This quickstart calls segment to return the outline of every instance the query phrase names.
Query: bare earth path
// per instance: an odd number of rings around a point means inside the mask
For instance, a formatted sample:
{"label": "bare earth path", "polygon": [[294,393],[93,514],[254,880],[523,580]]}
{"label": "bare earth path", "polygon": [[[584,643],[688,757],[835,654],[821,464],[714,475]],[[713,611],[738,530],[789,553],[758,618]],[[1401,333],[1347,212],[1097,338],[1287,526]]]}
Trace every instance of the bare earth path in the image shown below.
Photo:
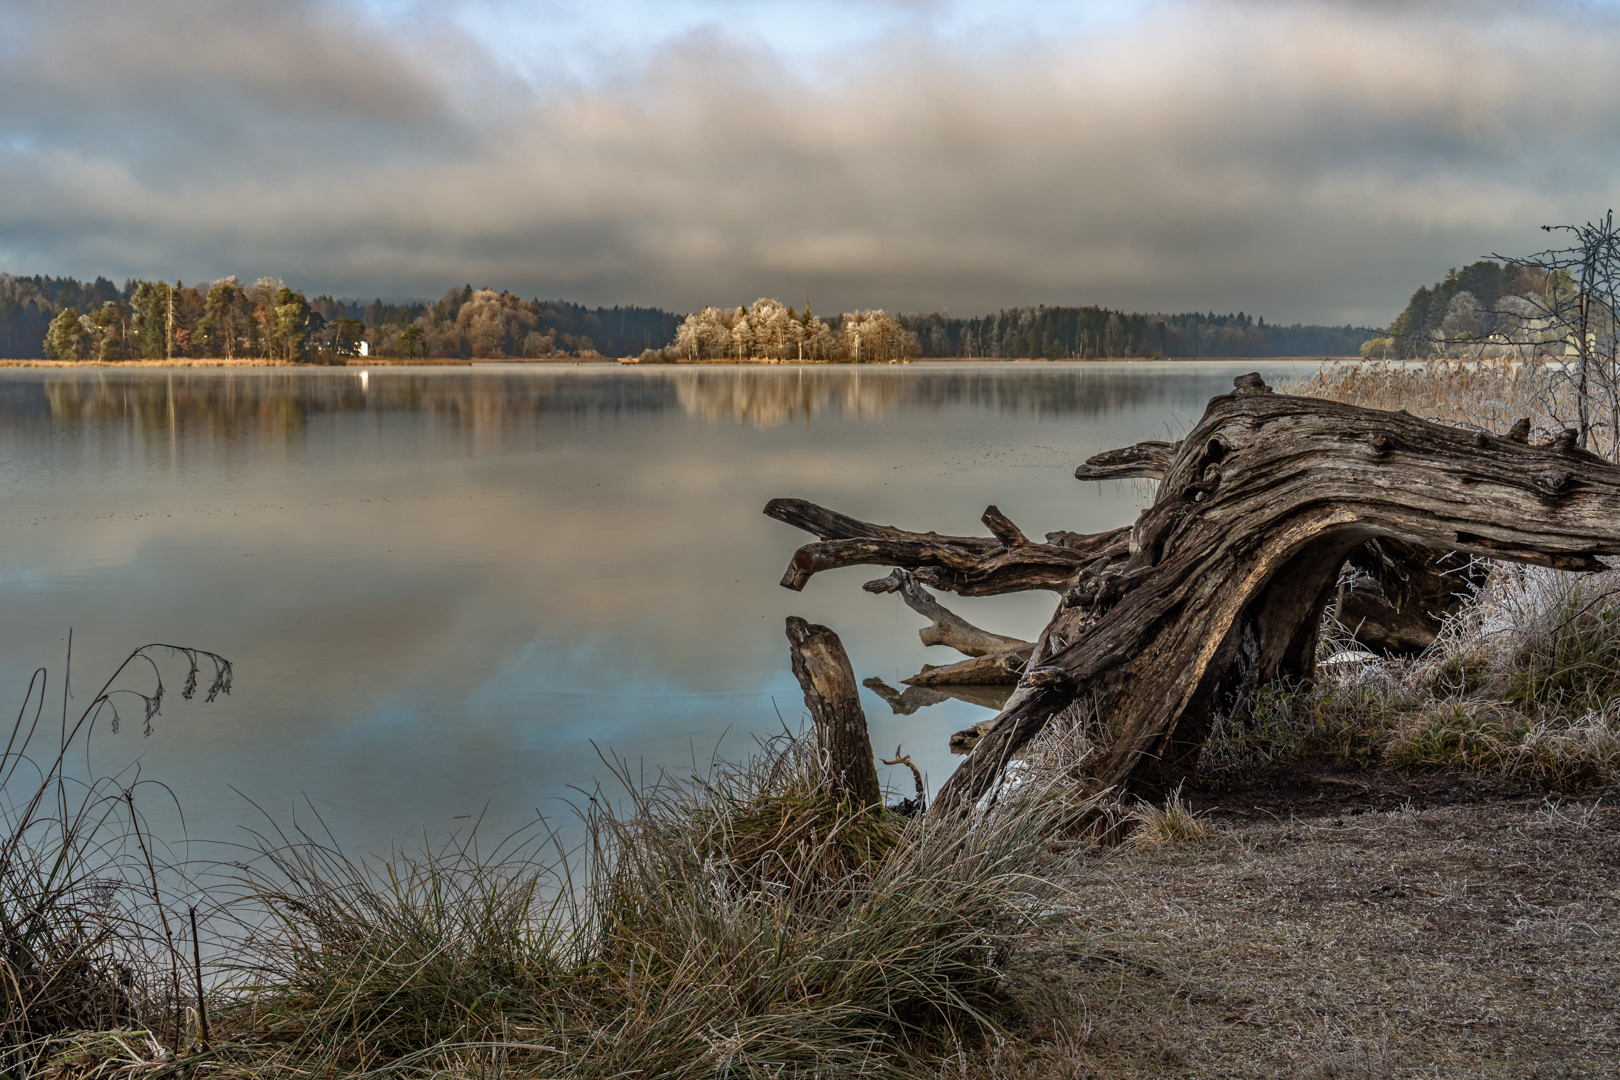
{"label": "bare earth path", "polygon": [[[1620,811],[1611,798],[1558,801],[1510,796],[1465,778],[1334,784],[1360,804],[1317,812],[1264,792],[1233,796],[1207,809],[1218,835],[1192,848],[1118,849],[1087,864],[1072,882],[1082,919],[1018,960],[1030,982],[1043,985],[1026,999],[1051,1002],[1051,1014],[1028,1017],[1024,1044],[1009,1046],[983,1063],[989,1075],[1096,1077],[1620,1077]],[[1406,783],[1420,794],[1379,809],[1376,789]],[[1472,800],[1440,805],[1436,794]]]}

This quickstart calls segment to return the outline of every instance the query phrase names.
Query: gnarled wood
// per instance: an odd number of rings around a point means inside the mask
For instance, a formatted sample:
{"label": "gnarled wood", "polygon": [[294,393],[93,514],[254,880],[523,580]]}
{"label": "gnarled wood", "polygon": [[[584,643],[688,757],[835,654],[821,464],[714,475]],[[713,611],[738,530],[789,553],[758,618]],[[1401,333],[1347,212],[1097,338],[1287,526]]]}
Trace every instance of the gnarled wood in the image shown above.
{"label": "gnarled wood", "polygon": [[846,652],[837,634],[824,626],[811,624],[798,616],[790,616],[785,620],[793,671],[801,686],[835,787],[858,806],[880,805],[881,795],[873,753],[854,675]]}
{"label": "gnarled wood", "polygon": [[943,687],[955,685],[1012,685],[1018,682],[1035,648],[1033,643],[1025,643],[1018,647],[969,659],[952,664],[931,668],[904,680],[905,684],[912,686]]}
{"label": "gnarled wood", "polygon": [[1130,560],[1083,577],[1064,599],[1069,611],[1084,610],[1089,623],[1061,626],[1072,614],[1054,619],[1008,707],[935,799],[934,813],[959,813],[989,790],[1010,757],[1054,715],[1077,704],[1096,711],[1113,735],[1112,745],[1094,773],[1100,786],[1172,784],[1192,771],[1214,706],[1283,673],[1305,680],[1313,675],[1316,630],[1347,556],[1370,540],[1385,537],[1420,548],[1579,570],[1600,569],[1598,556],[1620,554],[1620,469],[1563,441],[1537,447],[1433,424],[1406,415],[1256,391],[1252,384],[1212,402],[1165,475],[1153,504],[1132,528]]}
{"label": "gnarled wood", "polygon": [[1082,480],[1111,480],[1141,478],[1160,479],[1169,468],[1181,446],[1180,442],[1144,441],[1128,447],[1103,452],[1093,456],[1076,469],[1076,478]]}
{"label": "gnarled wood", "polygon": [[1452,551],[1432,551],[1388,537],[1368,542],[1350,553],[1346,565],[1353,574],[1341,579],[1335,603],[1334,618],[1362,644],[1386,654],[1415,655],[1433,643],[1445,616],[1455,611],[1483,583],[1488,572],[1486,564]]}
{"label": "gnarled wood", "polygon": [[[1163,463],[1155,447],[1131,461],[1094,461],[1094,468],[1164,469],[1153,504],[1129,531],[1077,538],[1057,533],[1034,545],[996,512],[985,516],[996,539],[939,537],[838,519],[838,528],[862,534],[801,548],[786,584],[798,588],[818,569],[869,561],[910,568],[924,585],[971,596],[1034,587],[1060,591],[1063,603],[1038,640],[1012,698],[933,802],[931,814],[960,814],[990,789],[1013,754],[1057,714],[1086,711],[1108,728],[1112,743],[1093,774],[1099,786],[1163,787],[1190,774],[1214,711],[1278,675],[1312,678],[1317,631],[1347,558],[1375,540],[1389,549],[1505,559],[1569,570],[1601,570],[1600,556],[1620,555],[1620,468],[1578,448],[1567,436],[1529,447],[1518,425],[1504,437],[1455,429],[1394,413],[1271,393],[1256,374],[1236,379],[1234,393],[1212,399],[1202,420]],[[1379,591],[1407,589],[1420,600],[1425,587],[1406,579]],[[832,522],[831,513],[815,508],[803,521]],[[832,546],[857,539],[866,546],[858,553]]]}

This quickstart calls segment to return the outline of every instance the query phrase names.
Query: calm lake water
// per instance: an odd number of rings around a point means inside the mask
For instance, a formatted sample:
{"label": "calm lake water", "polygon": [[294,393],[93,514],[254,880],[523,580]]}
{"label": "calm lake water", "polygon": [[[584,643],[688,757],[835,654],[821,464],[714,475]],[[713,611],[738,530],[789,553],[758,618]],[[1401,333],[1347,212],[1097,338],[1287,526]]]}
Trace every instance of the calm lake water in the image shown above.
{"label": "calm lake water", "polygon": [[[777,585],[792,551],[812,538],[760,514],[771,496],[803,497],[867,520],[950,533],[984,534],[978,515],[994,502],[1031,536],[1055,529],[1095,531],[1131,522],[1148,494],[1144,485],[1078,483],[1072,469],[1091,453],[1145,438],[1179,437],[1236,374],[1258,367],[1273,379],[1292,367],[1247,363],[924,364],[876,369],[767,367],[642,368],[479,365],[470,368],[3,370],[0,382],[0,695],[15,711],[34,668],[49,667],[56,710],[68,630],[73,628],[73,690],[82,706],[130,648],[152,640],[208,648],[236,663],[235,692],[212,706],[178,699],[183,666],[168,667],[170,694],[146,739],[136,705],[116,733],[96,732],[95,767],[133,767],[175,792],[189,836],[228,840],[243,827],[318,815],[347,846],[373,850],[441,838],[484,814],[486,832],[505,833],[609,777],[598,751],[652,772],[747,754],[755,736],[801,724],[803,701],[789,669],[782,621],[792,613],[832,626],[844,639],[859,678],[900,679],[958,656],[919,644],[920,616],[858,586],[888,570],[856,567],[818,576],[798,595]],[[878,750],[904,745],[936,787],[954,767],[947,736],[992,712],[952,699],[901,716],[870,691],[863,696]],[[1032,638],[1056,601],[1041,593],[944,602],[985,629]],[[909,772],[885,778],[909,795]]]}

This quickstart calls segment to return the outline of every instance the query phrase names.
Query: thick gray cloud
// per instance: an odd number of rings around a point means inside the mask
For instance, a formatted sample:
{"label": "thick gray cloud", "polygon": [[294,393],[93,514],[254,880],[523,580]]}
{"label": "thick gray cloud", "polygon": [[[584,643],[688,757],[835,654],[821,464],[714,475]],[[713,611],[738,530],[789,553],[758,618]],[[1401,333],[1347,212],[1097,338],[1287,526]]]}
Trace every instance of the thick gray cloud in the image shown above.
{"label": "thick gray cloud", "polygon": [[1052,39],[1000,39],[975,52],[926,33],[926,4],[912,28],[808,59],[712,28],[691,31],[604,79],[568,83],[524,79],[450,22],[425,15],[380,22],[324,0],[278,3],[85,0],[50,4],[0,0],[0,186],[0,270],[183,278],[275,274],[314,292],[427,296],[463,280],[536,295],[681,307],[809,295],[821,311],[863,306],[977,312],[1012,303],[1100,303],[1137,309],[1241,308],[1279,320],[1385,322],[1414,287],[1487,252],[1534,249],[1542,223],[1592,218],[1614,202],[1620,154],[1620,23],[1604,10],[1566,5],[1168,3]]}

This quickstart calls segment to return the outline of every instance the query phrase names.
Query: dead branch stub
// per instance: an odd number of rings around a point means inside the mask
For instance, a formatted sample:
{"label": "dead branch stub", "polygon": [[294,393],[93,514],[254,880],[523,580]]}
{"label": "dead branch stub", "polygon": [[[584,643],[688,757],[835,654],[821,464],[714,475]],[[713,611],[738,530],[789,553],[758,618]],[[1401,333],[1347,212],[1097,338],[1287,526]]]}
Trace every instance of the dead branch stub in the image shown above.
{"label": "dead branch stub", "polygon": [[803,691],[834,788],[859,807],[880,805],[882,798],[865,716],[859,701],[859,690],[847,654],[837,634],[825,626],[811,624],[796,615],[786,619],[792,669]]}

